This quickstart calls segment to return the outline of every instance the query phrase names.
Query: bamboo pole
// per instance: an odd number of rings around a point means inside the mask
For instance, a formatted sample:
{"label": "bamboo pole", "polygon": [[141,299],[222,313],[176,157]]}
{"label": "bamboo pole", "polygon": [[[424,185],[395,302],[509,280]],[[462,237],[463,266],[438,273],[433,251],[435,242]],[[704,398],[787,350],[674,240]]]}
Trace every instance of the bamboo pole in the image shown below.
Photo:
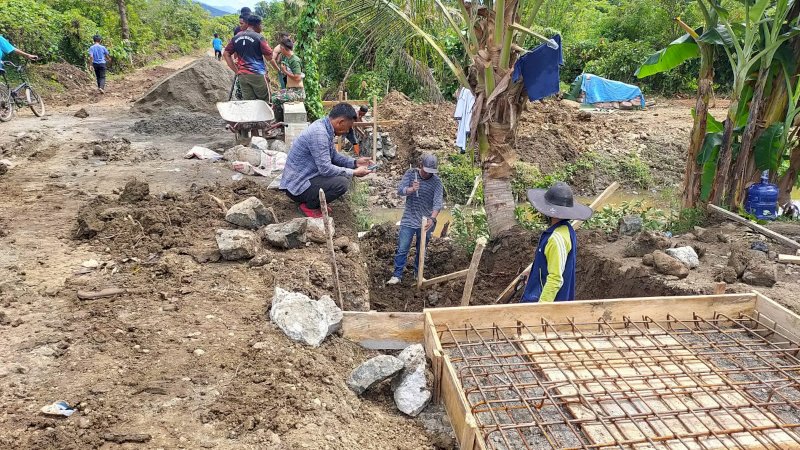
{"label": "bamboo pole", "polygon": [[707,207],[712,211],[724,216],[727,218],[744,225],[759,233],[794,249],[800,249],[800,243],[786,237],[776,232],[754,223],[753,223],[737,214],[731,212],[710,203]]}
{"label": "bamboo pole", "polygon": [[377,148],[378,136],[378,115],[377,100],[377,96],[373,96],[373,139],[372,160],[374,165],[376,162]]}
{"label": "bamboo pole", "polygon": [[418,262],[417,283],[417,288],[422,288],[424,280],[424,270],[426,250],[426,238],[427,232],[426,228],[427,222],[427,218],[422,216],[421,227],[421,233],[419,238],[420,248],[418,255],[417,255],[419,263]]}
{"label": "bamboo pole", "polygon": [[477,243],[473,253],[462,296],[461,302],[461,306],[469,306],[472,290],[477,273],[481,257],[487,242],[486,238],[482,237],[477,240]]}
{"label": "bamboo pole", "polygon": [[335,289],[340,309],[344,310],[342,293],[341,291],[334,247],[327,207],[327,203],[324,191],[321,188],[319,191],[320,207],[323,216],[324,228],[327,240],[327,244],[332,272],[334,280],[334,289]]}

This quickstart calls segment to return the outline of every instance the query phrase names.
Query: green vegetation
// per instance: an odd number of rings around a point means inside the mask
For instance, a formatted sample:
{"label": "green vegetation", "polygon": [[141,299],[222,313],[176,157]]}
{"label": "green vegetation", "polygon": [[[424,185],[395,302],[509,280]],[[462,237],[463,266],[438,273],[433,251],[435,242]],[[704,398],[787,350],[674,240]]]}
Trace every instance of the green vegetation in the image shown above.
{"label": "green vegetation", "polygon": [[351,207],[355,217],[356,226],[358,231],[368,231],[372,225],[372,220],[370,212],[369,195],[369,187],[368,183],[362,181],[354,180],[352,188],[349,195]]}
{"label": "green vegetation", "polygon": [[464,209],[456,205],[451,211],[453,221],[450,230],[450,234],[455,244],[464,249],[470,254],[474,251],[476,240],[480,237],[489,238],[489,231],[487,217],[485,212],[482,208],[475,210]]}
{"label": "green vegetation", "polygon": [[[446,198],[452,204],[465,205],[474,186],[475,178],[481,173],[480,169],[471,163],[469,155],[454,154],[447,157],[447,161],[439,167],[440,172],[439,175],[444,186]],[[482,203],[482,190],[480,186],[473,202],[477,205]]]}

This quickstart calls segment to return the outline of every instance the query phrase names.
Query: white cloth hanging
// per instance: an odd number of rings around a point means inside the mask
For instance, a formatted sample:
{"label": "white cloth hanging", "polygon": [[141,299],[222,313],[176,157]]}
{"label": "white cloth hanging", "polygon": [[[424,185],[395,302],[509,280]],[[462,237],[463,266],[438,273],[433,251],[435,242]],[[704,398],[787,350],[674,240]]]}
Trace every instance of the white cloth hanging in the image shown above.
{"label": "white cloth hanging", "polygon": [[454,117],[459,120],[459,124],[456,138],[455,145],[463,150],[466,149],[468,140],[467,136],[470,131],[470,125],[475,98],[472,92],[469,89],[461,87],[459,92]]}

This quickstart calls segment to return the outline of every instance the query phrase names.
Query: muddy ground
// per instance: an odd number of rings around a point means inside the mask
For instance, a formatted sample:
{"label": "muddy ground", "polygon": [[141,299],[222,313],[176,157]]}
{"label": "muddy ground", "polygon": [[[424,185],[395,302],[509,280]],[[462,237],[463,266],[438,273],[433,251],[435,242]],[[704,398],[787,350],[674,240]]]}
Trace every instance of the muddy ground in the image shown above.
{"label": "muddy ground", "polygon": [[[182,158],[194,144],[220,150],[233,145],[233,135],[216,125],[214,116],[175,110],[140,116],[130,111],[131,101],[149,89],[157,79],[192,61],[188,59],[149,69],[109,83],[109,93],[100,98],[79,84],[73,96],[55,97],[49,114],[41,120],[22,110],[14,121],[0,125],[0,157],[15,164],[0,179],[0,402],[0,445],[5,448],[116,448],[115,441],[133,438],[145,441],[128,448],[421,449],[451,446],[441,434],[429,431],[424,420],[406,418],[394,408],[387,387],[360,399],[344,385],[350,370],[373,354],[335,336],[316,350],[288,341],[266,317],[275,285],[319,298],[333,289],[324,246],[314,244],[290,251],[262,250],[254,262],[221,262],[213,240],[216,229],[233,227],[223,220],[225,208],[251,195],[259,198],[284,221],[300,214],[282,194],[267,189],[269,179],[248,177],[238,182],[227,165]],[[522,158],[547,171],[587,150],[626,155],[636,152],[666,184],[674,182],[684,142],[690,124],[685,103],[668,103],[643,113],[619,113],[582,118],[551,103],[531,105],[521,127]],[[333,203],[340,273],[348,306],[398,311],[459,304],[462,282],[450,282],[429,291],[415,291],[408,275],[402,287],[388,289],[383,284],[390,274],[397,229],[381,224],[359,241],[350,203]],[[707,247],[702,266],[681,281],[655,274],[638,259],[623,256],[630,237],[617,240],[589,231],[581,233],[580,279],[580,298],[593,298],[710,292],[731,244],[695,239]],[[412,119],[407,126],[391,130],[399,155],[372,185],[390,185],[421,151],[449,152],[455,127],[451,105],[419,106],[389,96],[380,117]],[[488,304],[532,257],[537,235],[517,229],[486,247],[472,302]],[[432,241],[425,275],[430,278],[467,267],[470,258],[447,239]],[[798,272],[790,266],[779,266],[777,285],[763,292],[793,308]],[[725,235],[730,242],[760,241],[741,226],[710,224],[707,236]],[[41,415],[38,409],[58,399],[78,407],[76,415],[61,419]],[[77,300],[76,291],[127,287],[128,295],[94,300]],[[123,189],[132,180],[139,184],[138,196]],[[735,282],[730,291],[750,290],[751,286]],[[88,118],[73,117],[79,108],[86,108]],[[769,252],[788,252],[774,245]]]}

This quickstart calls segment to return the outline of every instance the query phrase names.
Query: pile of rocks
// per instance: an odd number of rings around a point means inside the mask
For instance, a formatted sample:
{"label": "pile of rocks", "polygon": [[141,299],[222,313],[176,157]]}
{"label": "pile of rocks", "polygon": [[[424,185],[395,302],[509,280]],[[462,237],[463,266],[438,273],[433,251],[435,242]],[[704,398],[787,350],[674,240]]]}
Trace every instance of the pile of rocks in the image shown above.
{"label": "pile of rocks", "polygon": [[[221,256],[226,260],[249,259],[255,257],[262,245],[284,250],[304,247],[310,243],[324,243],[326,238],[323,218],[298,218],[278,224],[274,211],[270,208],[266,208],[258,198],[250,197],[245,200],[234,205],[227,211],[226,221],[243,229],[218,229],[216,235],[216,240]],[[332,233],[334,232],[333,218],[328,218]]]}
{"label": "pile of rocks", "polygon": [[421,344],[415,344],[406,348],[396,357],[389,355],[380,355],[369,359],[353,370],[347,381],[347,386],[359,396],[390,380],[395,403],[400,411],[410,416],[415,417],[421,413],[431,400],[432,375],[428,369],[424,349]]}

